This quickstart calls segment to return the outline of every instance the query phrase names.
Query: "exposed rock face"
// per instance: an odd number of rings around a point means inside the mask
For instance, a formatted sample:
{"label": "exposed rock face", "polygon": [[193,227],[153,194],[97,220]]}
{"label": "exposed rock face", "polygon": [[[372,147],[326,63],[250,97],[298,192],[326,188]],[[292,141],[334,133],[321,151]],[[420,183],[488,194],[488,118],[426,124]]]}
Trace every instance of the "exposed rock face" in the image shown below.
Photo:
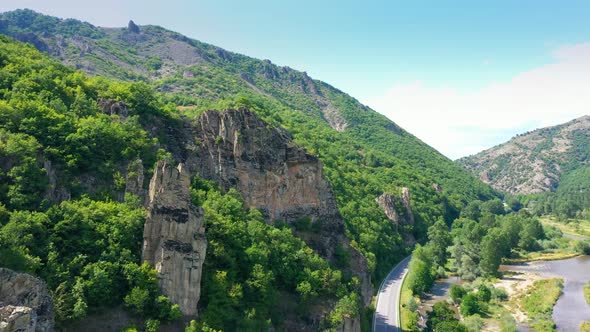
{"label": "exposed rock face", "polygon": [[249,110],[217,112],[209,110],[197,119],[198,136],[201,143],[200,162],[200,172],[204,178],[215,180],[226,190],[235,186],[241,193],[247,205],[261,209],[270,220],[294,221],[303,217],[312,217],[314,221],[327,216],[333,219],[338,213],[335,201],[328,183],[324,180],[322,166],[319,160],[294,144],[286,131],[268,128],[266,123]]}
{"label": "exposed rock face", "polygon": [[290,135],[284,130],[271,128],[252,112],[242,109],[237,111],[227,110],[222,112],[208,111],[202,114],[196,121],[195,133],[200,144],[196,158],[190,162],[198,173],[204,178],[218,182],[223,189],[236,188],[240,191],[247,206],[260,208],[269,222],[280,220],[290,223],[309,217],[312,223],[320,223],[319,232],[312,234],[299,234],[310,246],[323,257],[329,260],[335,259],[335,250],[340,246],[351,253],[350,270],[361,282],[362,293],[365,304],[369,303],[372,293],[370,279],[365,258],[351,246],[345,235],[345,228],[329,183],[325,180],[321,163],[318,158],[309,154],[293,143]]}
{"label": "exposed rock face", "polygon": [[4,268],[0,268],[0,331],[27,331],[44,332],[53,330],[54,320],[53,305],[51,297],[44,282],[28,274],[20,273]]}
{"label": "exposed rock face", "polygon": [[128,23],[128,31],[134,33],[138,33],[140,32],[140,28],[132,21],[134,20],[130,20]]}
{"label": "exposed rock face", "polygon": [[45,197],[49,200],[54,203],[58,203],[62,201],[69,200],[71,197],[71,193],[63,186],[59,183],[59,179],[55,168],[50,160],[47,159],[43,162],[46,173],[48,181],[48,185],[45,193]]}
{"label": "exposed rock face", "polygon": [[159,162],[150,183],[148,213],[144,229],[143,260],[149,263],[158,271],[159,282],[163,293],[170,298],[172,302],[179,304],[181,311],[188,316],[195,316],[200,295],[200,287],[202,268],[206,251],[206,244],[203,214],[202,210],[192,205],[190,195],[190,176],[187,169],[183,164],[173,167],[163,162]]}
{"label": "exposed rock face", "polygon": [[118,115],[121,119],[125,120],[128,116],[128,109],[126,103],[122,101],[110,100],[98,100],[98,104],[101,109],[103,113],[110,115]]}
{"label": "exposed rock face", "polygon": [[389,193],[385,193],[375,199],[379,206],[384,212],[387,217],[396,227],[402,233],[406,243],[409,245],[415,243],[415,239],[413,235],[405,230],[403,226],[414,225],[414,217],[411,205],[411,196],[409,188],[402,187],[400,197],[397,197],[393,194]]}
{"label": "exposed rock face", "polygon": [[[411,206],[411,195],[409,189],[404,187],[401,191],[401,195],[398,199],[395,195],[389,193],[385,193],[378,197],[376,201],[383,210],[388,219],[392,221],[396,226],[405,225],[414,225],[414,217],[413,212]],[[398,200],[400,205],[397,209],[396,207]],[[401,213],[397,211],[400,207],[402,209]]]}
{"label": "exposed rock face", "polygon": [[383,210],[388,219],[394,223],[396,227],[400,225],[400,221],[401,219],[396,209],[396,197],[389,193],[385,193],[375,199],[381,209]]}
{"label": "exposed rock face", "polygon": [[144,171],[142,161],[141,159],[137,159],[128,164],[125,182],[125,193],[129,193],[135,195],[139,197],[142,202],[145,197],[146,199],[145,190],[143,189],[144,175]]}
{"label": "exposed rock face", "polygon": [[405,223],[409,225],[414,225],[414,217],[413,212],[411,206],[411,196],[409,188],[403,187],[402,190],[401,202],[403,206],[405,214]]}
{"label": "exposed rock face", "polygon": [[17,306],[7,305],[9,306],[0,307],[0,332],[34,332],[36,328],[36,316],[33,310],[29,307]]}
{"label": "exposed rock face", "polygon": [[328,123],[332,128],[340,132],[344,131],[348,127],[348,123],[341,113],[340,110],[335,107],[332,103],[325,100],[321,100],[317,102],[321,108],[323,117]]}

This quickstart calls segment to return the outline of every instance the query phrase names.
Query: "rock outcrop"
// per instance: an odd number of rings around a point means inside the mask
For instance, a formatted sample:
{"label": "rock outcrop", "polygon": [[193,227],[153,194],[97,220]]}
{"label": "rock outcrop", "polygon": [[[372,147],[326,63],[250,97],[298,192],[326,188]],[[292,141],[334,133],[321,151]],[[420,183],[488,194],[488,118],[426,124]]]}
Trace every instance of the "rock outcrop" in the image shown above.
{"label": "rock outcrop", "polygon": [[9,306],[0,307],[0,332],[34,332],[36,328],[36,319],[34,311],[30,307],[17,306],[7,305]]}
{"label": "rock outcrop", "polygon": [[414,217],[411,205],[411,197],[410,190],[405,187],[401,189],[401,194],[399,198],[390,193],[384,193],[375,200],[383,210],[388,219],[394,223],[397,227],[405,225],[414,225]]}
{"label": "rock outcrop", "polygon": [[190,194],[190,175],[184,164],[174,167],[164,162],[159,162],[155,170],[149,189],[149,201],[147,217],[144,229],[144,238],[142,255],[143,259],[157,269],[161,291],[174,303],[179,304],[181,311],[188,316],[195,316],[200,295],[200,287],[202,267],[205,257],[207,243],[205,237],[204,221],[202,209],[192,206]]}
{"label": "rock outcrop", "polygon": [[363,298],[366,305],[373,294],[366,260],[356,249],[351,246],[345,234],[345,227],[330,186],[324,176],[321,162],[317,157],[309,154],[295,144],[287,131],[271,127],[255,114],[245,109],[220,111],[206,111],[196,120],[194,133],[199,143],[196,156],[189,162],[203,178],[216,181],[225,190],[236,188],[242,195],[247,206],[261,209],[269,223],[280,220],[291,224],[308,217],[311,223],[318,223],[315,228],[319,232],[298,234],[304,241],[320,255],[330,261],[335,259],[336,249],[340,247],[350,252],[350,271],[360,279]]}
{"label": "rock outcrop", "polygon": [[39,332],[52,331],[54,324],[53,302],[47,288],[46,284],[42,281],[26,273],[20,273],[4,268],[0,268],[0,331],[5,332],[21,331],[26,332],[32,331]]}

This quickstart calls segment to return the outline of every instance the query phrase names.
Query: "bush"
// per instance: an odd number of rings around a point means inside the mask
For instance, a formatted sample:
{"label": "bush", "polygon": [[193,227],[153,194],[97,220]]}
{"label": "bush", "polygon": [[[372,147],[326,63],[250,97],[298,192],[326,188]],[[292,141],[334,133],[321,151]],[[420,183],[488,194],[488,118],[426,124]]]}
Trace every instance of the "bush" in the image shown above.
{"label": "bush", "polygon": [[492,291],[492,299],[499,301],[506,301],[508,298],[508,294],[504,289],[498,288],[492,288],[491,293]]}
{"label": "bush", "polygon": [[461,299],[466,295],[466,289],[458,285],[452,285],[450,289],[450,296],[451,298],[455,304],[459,304],[461,303]]}
{"label": "bush", "polygon": [[478,288],[477,294],[477,298],[481,301],[486,303],[490,301],[492,296],[490,289],[486,286],[482,284]]}
{"label": "bush", "polygon": [[590,242],[589,240],[585,240],[583,241],[578,241],[575,246],[575,250],[580,253],[586,255],[590,255]]}
{"label": "bush", "polygon": [[160,320],[148,319],[146,322],[145,332],[158,332],[160,324]]}
{"label": "bush", "polygon": [[464,316],[468,316],[480,313],[481,308],[478,299],[477,295],[473,293],[468,293],[470,294],[466,294],[462,299],[462,302],[460,308],[461,314]]}

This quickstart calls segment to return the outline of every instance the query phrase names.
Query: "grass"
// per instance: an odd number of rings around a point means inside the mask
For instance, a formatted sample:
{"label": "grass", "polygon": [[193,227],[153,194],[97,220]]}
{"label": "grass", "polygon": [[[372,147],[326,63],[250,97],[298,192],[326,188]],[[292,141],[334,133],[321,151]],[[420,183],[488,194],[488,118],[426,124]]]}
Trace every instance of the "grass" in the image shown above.
{"label": "grass", "polygon": [[583,293],[584,291],[584,296],[586,300],[587,303],[590,304],[590,282],[589,282],[584,286]]}
{"label": "grass", "polygon": [[590,238],[590,220],[574,219],[570,219],[563,221],[558,221],[555,217],[545,216],[540,218],[540,220],[543,224],[555,227],[561,230],[564,234],[568,234],[577,236]]}
{"label": "grass", "polygon": [[562,292],[563,284],[563,279],[559,278],[554,278],[535,281],[520,300],[520,306],[527,314],[531,322],[531,328],[535,331],[555,331],[555,324],[552,319],[553,308]]}
{"label": "grass", "polygon": [[580,325],[580,332],[590,332],[590,322],[586,321],[584,322]]}
{"label": "grass", "polygon": [[524,257],[507,259],[504,261],[509,264],[528,262],[535,261],[541,261],[560,260],[575,257],[580,255],[580,253],[576,252],[572,249],[566,248],[568,249],[558,249],[554,251],[548,252],[533,252],[527,253]]}
{"label": "grass", "polygon": [[402,284],[400,300],[400,326],[402,327],[402,331],[410,331],[414,329],[414,326],[411,326],[414,320],[413,317],[414,313],[411,312],[404,304],[408,303],[413,297],[412,291],[409,288],[405,278]]}

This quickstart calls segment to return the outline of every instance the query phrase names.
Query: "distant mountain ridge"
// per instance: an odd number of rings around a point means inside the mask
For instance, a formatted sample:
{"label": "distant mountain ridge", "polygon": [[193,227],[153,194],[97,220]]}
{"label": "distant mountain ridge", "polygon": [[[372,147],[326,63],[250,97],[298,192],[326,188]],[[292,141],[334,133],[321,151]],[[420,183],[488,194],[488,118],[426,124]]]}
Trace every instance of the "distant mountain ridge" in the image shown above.
{"label": "distant mountain ridge", "polygon": [[529,194],[555,191],[559,186],[563,176],[575,170],[590,166],[590,116],[586,115],[563,124],[539,129],[519,135],[507,142],[491,148],[474,155],[459,159],[458,162],[482,180],[498,190],[514,194]]}

